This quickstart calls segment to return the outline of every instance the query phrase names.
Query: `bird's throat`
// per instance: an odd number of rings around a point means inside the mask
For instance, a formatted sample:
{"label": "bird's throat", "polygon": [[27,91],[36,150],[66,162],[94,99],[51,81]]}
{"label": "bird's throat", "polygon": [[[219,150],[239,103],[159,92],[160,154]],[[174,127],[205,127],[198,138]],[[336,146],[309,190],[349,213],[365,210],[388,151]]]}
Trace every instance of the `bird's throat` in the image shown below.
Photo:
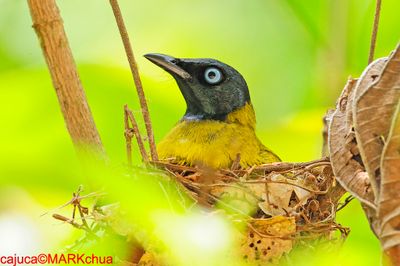
{"label": "bird's throat", "polygon": [[228,114],[209,116],[202,114],[192,114],[191,112],[187,112],[181,121],[195,121],[208,120],[212,120],[229,123],[235,123],[250,127],[251,128],[255,128],[256,121],[255,114],[254,110],[251,103],[246,103],[246,105],[237,109],[234,111]]}
{"label": "bird's throat", "polygon": [[246,105],[230,113],[226,116],[225,122],[230,123],[238,123],[242,125],[247,126],[254,129],[256,124],[256,120],[255,113],[253,107],[251,103],[246,103]]}

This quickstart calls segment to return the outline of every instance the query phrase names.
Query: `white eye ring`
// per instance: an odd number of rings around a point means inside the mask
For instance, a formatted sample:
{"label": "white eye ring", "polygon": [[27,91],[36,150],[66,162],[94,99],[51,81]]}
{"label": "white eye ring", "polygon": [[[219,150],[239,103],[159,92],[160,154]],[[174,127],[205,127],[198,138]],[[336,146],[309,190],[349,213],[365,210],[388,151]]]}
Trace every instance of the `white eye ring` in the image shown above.
{"label": "white eye ring", "polygon": [[222,79],[222,74],[220,70],[214,67],[210,67],[206,69],[204,73],[204,77],[206,81],[206,82],[213,85],[219,83]]}

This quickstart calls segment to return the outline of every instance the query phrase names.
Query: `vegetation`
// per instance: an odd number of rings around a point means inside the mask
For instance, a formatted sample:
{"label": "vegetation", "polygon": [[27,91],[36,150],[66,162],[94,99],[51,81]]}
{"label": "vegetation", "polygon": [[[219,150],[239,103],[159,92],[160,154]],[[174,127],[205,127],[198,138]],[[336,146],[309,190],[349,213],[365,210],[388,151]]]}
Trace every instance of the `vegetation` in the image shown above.
{"label": "vegetation", "polygon": [[[1,29],[0,64],[1,98],[5,100],[0,107],[1,120],[6,129],[1,131],[0,205],[0,228],[9,232],[23,232],[28,246],[27,252],[49,250],[54,251],[75,241],[83,233],[55,223],[48,215],[38,219],[40,214],[65,201],[79,184],[84,184],[86,194],[107,186],[107,192],[127,210],[128,219],[146,230],[158,229],[165,243],[178,254],[177,259],[184,265],[188,258],[207,263],[206,259],[218,258],[229,239],[230,231],[222,219],[207,220],[196,210],[189,216],[179,215],[179,207],[172,216],[170,209],[175,196],[166,197],[159,179],[153,173],[139,170],[133,175],[140,183],[125,179],[122,173],[126,163],[124,137],[123,105],[128,102],[136,114],[140,109],[134,94],[130,75],[108,3],[96,1],[59,1],[66,28],[91,109],[111,164],[117,173],[97,171],[82,172],[63,122],[47,71],[30,24],[26,2],[7,2],[0,11]],[[173,1],[120,2],[126,12],[128,26],[133,32],[136,55],[152,52],[163,52],[185,57],[211,57],[220,59],[233,65],[245,76],[250,88],[258,119],[258,134],[286,161],[306,161],[320,157],[322,118],[326,109],[333,106],[349,74],[359,76],[367,62],[374,1],[314,1],[310,2],[287,0],[278,2],[258,1],[204,1],[200,3]],[[156,140],[161,139],[180,117],[184,110],[184,104],[174,82],[138,56],[139,64],[152,118]],[[339,213],[338,221],[353,229],[340,254],[322,254],[305,260],[308,266],[312,258],[318,266],[324,260],[347,262],[351,265],[377,265],[380,260],[380,249],[357,202],[353,201],[350,206]],[[396,0],[384,2],[377,48],[377,57],[387,55],[395,46],[399,36],[396,13]],[[208,242],[197,242],[183,233],[182,228],[196,221],[198,228],[214,228],[224,242],[209,241],[216,235],[209,235]],[[12,252],[20,251],[21,246],[8,245],[4,250]],[[135,165],[141,164],[138,151],[133,159]],[[70,217],[70,209],[58,210],[66,217]],[[202,254],[217,244],[208,257]],[[105,242],[104,251],[113,242]]]}

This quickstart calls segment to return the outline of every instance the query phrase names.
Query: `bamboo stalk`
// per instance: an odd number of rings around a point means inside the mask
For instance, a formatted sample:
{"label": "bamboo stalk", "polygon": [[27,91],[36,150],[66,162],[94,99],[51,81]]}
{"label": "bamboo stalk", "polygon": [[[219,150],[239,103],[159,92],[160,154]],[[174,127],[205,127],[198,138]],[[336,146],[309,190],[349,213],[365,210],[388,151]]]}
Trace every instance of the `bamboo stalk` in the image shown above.
{"label": "bamboo stalk", "polygon": [[157,161],[158,159],[152,126],[147,103],[144,92],[138,69],[131,44],[125,25],[119,5],[117,0],[110,0],[110,2],[116,21],[123,43],[128,60],[131,71],[134,81],[137,92],[141,107],[141,110],[145,124],[146,129],[149,142],[151,156],[153,161]]}
{"label": "bamboo stalk", "polygon": [[57,95],[63,116],[68,130],[75,147],[79,153],[83,152],[91,157],[100,158],[105,158],[105,152],[87,101],[76,67],[73,57],[63,25],[62,19],[57,6],[55,0],[28,0],[29,6],[34,28],[38,37]]}

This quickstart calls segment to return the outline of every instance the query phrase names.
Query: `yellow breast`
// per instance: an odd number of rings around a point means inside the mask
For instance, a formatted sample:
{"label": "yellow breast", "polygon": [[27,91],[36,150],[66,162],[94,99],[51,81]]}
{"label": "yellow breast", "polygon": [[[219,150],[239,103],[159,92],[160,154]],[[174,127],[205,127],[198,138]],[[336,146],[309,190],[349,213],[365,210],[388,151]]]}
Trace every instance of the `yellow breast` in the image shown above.
{"label": "yellow breast", "polygon": [[172,159],[177,163],[190,165],[199,164],[208,166],[214,168],[226,168],[230,167],[240,153],[240,166],[245,167],[265,163],[279,161],[278,157],[264,146],[257,138],[254,130],[255,126],[255,118],[254,111],[250,103],[247,105],[228,115],[225,121],[206,120],[194,121],[182,121],[176,125],[158,145],[158,151],[161,159]]}

